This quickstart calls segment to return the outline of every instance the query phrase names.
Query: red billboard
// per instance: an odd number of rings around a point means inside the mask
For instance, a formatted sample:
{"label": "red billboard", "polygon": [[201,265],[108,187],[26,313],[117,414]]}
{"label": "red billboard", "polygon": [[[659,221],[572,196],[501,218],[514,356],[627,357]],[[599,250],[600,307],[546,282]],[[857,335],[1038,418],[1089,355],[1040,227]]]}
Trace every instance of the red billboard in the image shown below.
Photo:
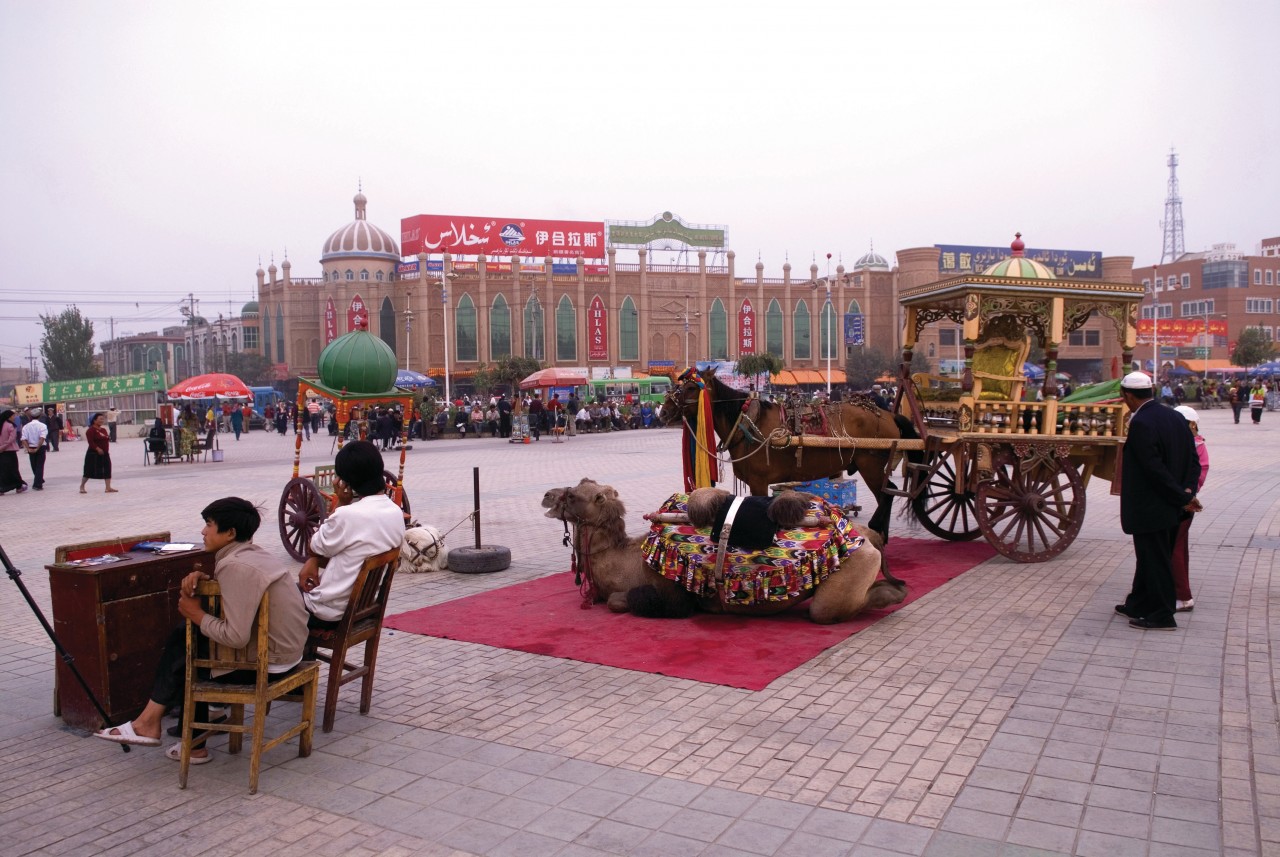
{"label": "red billboard", "polygon": [[588,341],[587,360],[608,360],[608,319],[604,303],[598,294],[592,299],[588,308],[587,331]]}
{"label": "red billboard", "polygon": [[491,256],[549,257],[600,259],[605,257],[605,228],[603,222],[522,219],[421,214],[402,219],[401,232],[401,248],[403,256],[413,256],[423,252],[430,254],[448,252],[454,255],[476,256],[482,253]]}
{"label": "red billboard", "polygon": [[756,313],[749,299],[744,299],[738,312],[738,355],[745,355],[757,353],[756,326]]}
{"label": "red billboard", "polygon": [[324,313],[324,344],[327,345],[337,338],[337,322],[336,309],[332,297],[328,297]]}
{"label": "red billboard", "polygon": [[348,326],[348,332],[360,329],[367,330],[369,327],[369,319],[366,305],[360,295],[356,293],[353,297],[350,303],[347,314]]}
{"label": "red billboard", "polygon": [[1204,340],[1206,333],[1213,337],[1227,337],[1227,324],[1226,319],[1211,319],[1207,321],[1203,318],[1188,317],[1179,319],[1160,319],[1158,325],[1151,319],[1139,319],[1137,327],[1137,340],[1139,344],[1153,344],[1153,336],[1161,345],[1177,346],[1210,345]]}

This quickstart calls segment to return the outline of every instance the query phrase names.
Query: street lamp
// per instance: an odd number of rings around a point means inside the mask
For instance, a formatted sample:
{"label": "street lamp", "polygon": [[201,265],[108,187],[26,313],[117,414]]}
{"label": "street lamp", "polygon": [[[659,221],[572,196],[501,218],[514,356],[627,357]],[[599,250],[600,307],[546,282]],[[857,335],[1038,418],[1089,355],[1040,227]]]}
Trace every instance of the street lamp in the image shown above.
{"label": "street lamp", "polygon": [[413,317],[413,313],[410,306],[411,290],[406,289],[406,303],[403,313],[405,320],[405,369],[410,371],[410,360],[411,334]]}
{"label": "street lamp", "polygon": [[[826,317],[826,328],[827,338],[824,349],[826,357],[826,389],[828,402],[831,398],[832,386],[831,380],[832,368],[832,353],[834,349],[834,334],[831,329],[835,314],[832,302],[831,281],[829,270],[827,276],[811,282],[810,286],[814,289],[820,286],[825,286],[825,302],[822,312]],[[828,254],[828,270],[830,261],[830,254]]]}
{"label": "street lamp", "polygon": [[[690,325],[689,296],[685,295],[685,306],[683,314],[676,317],[683,322],[684,330],[684,364],[685,368],[690,368],[689,341]],[[700,318],[702,312],[698,311],[693,313],[693,318]]]}
{"label": "street lamp", "polygon": [[1153,324],[1153,376],[1158,385],[1161,367],[1158,337],[1158,327],[1159,305],[1157,286],[1157,281],[1158,266],[1153,264],[1152,284],[1153,312],[1152,316]]}
{"label": "street lamp", "polygon": [[442,268],[440,274],[440,278],[443,314],[444,352],[444,372],[445,386],[444,393],[446,402],[452,402],[451,393],[450,370],[450,352],[449,323],[448,314],[449,302],[447,289],[449,281],[457,278],[458,274],[454,271],[446,271],[447,263],[442,261]]}

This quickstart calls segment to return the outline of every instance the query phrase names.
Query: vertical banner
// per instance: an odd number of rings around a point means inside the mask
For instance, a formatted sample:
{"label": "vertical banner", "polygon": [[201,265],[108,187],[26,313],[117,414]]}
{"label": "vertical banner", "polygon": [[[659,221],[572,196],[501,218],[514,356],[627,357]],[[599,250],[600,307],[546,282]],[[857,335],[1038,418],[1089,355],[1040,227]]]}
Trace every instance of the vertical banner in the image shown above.
{"label": "vertical banner", "polygon": [[352,299],[347,312],[348,332],[360,329],[368,330],[369,326],[369,321],[367,309],[360,294],[355,294]]}
{"label": "vertical banner", "polygon": [[756,317],[755,312],[749,299],[744,299],[738,313],[738,355],[745,355],[757,353],[756,336]]}
{"label": "vertical banner", "polygon": [[860,313],[845,313],[844,318],[844,341],[847,346],[860,346],[864,345],[865,330],[864,315]]}
{"label": "vertical banner", "polygon": [[588,342],[587,357],[589,361],[608,360],[608,324],[606,308],[599,295],[595,295],[589,305],[587,331]]}
{"label": "vertical banner", "polygon": [[337,338],[337,327],[336,310],[333,299],[331,295],[327,300],[326,306],[324,312],[324,345],[327,345]]}

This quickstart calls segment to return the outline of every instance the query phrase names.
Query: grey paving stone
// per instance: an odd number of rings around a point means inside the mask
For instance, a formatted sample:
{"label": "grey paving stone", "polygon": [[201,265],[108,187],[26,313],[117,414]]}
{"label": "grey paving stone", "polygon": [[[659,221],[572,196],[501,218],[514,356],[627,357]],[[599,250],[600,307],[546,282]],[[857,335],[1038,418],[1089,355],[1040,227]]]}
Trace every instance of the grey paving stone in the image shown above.
{"label": "grey paving stone", "polygon": [[751,853],[766,855],[772,855],[791,836],[792,830],[745,820],[733,821],[716,841],[720,844],[726,845]]}
{"label": "grey paving stone", "polygon": [[932,830],[907,824],[879,819],[875,819],[868,827],[859,844],[879,847],[905,854],[917,855],[922,853],[932,835]]}
{"label": "grey paving stone", "polygon": [[[575,841],[595,847],[604,847],[599,843],[588,842],[580,838],[584,833],[605,822],[593,816],[563,808],[550,808],[537,817],[525,824],[522,828],[532,832],[566,841]],[[610,822],[602,829],[609,830],[631,827],[617,822]]]}
{"label": "grey paving stone", "polygon": [[561,840],[525,831],[517,831],[513,835],[487,851],[487,857],[552,857],[561,853],[565,843]]}
{"label": "grey paving stone", "polygon": [[657,831],[642,842],[630,849],[628,853],[637,857],[693,857],[703,852],[706,846],[705,842],[699,839],[682,837],[663,831]]}
{"label": "grey paving stone", "polygon": [[806,805],[765,797],[761,797],[753,803],[742,817],[753,821],[789,829],[798,829],[815,809]]}
{"label": "grey paving stone", "polygon": [[675,835],[699,840],[708,843],[717,840],[735,821],[725,816],[691,809],[680,809],[661,825],[662,830]]}
{"label": "grey paving stone", "polygon": [[854,847],[851,843],[801,831],[793,834],[775,853],[779,857],[846,857],[852,853]]}
{"label": "grey paving stone", "polygon": [[1061,826],[1024,818],[1017,818],[1012,822],[1008,836],[1008,842],[1021,846],[1059,853],[1072,853],[1078,830],[1073,826]]}
{"label": "grey paving stone", "polygon": [[574,839],[574,843],[614,853],[629,854],[651,835],[650,830],[605,819],[597,822]]}

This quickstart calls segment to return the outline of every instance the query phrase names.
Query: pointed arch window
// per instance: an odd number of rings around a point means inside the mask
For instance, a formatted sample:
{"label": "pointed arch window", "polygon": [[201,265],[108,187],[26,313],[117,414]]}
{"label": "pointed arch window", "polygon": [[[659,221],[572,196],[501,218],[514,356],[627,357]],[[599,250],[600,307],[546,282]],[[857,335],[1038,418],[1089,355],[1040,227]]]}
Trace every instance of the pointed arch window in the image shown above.
{"label": "pointed arch window", "polygon": [[546,354],[544,310],[536,294],[531,294],[524,307],[523,314],[523,357],[541,361]]}
{"label": "pointed arch window", "polygon": [[820,357],[824,359],[830,358],[834,359],[838,356],[837,347],[840,337],[840,333],[837,322],[836,314],[832,303],[824,301],[820,314],[819,323]]}
{"label": "pointed arch window", "polygon": [[511,311],[504,296],[500,293],[494,297],[490,310],[489,325],[490,334],[489,355],[491,360],[498,360],[511,355]]}
{"label": "pointed arch window", "polygon": [[716,298],[712,303],[709,314],[709,357],[714,360],[728,360],[728,322],[726,309],[720,299]]}
{"label": "pointed arch window", "polygon": [[349,269],[345,271],[345,279],[348,281],[354,281],[354,273]]}
{"label": "pointed arch window", "polygon": [[359,277],[361,281],[369,281],[369,273],[367,269],[362,269],[360,273]]}
{"label": "pointed arch window", "polygon": [[807,360],[812,358],[811,337],[811,317],[806,301],[802,299],[797,302],[793,316],[792,324],[793,330],[793,360]]}
{"label": "pointed arch window", "polygon": [[783,313],[779,301],[775,298],[770,301],[766,311],[765,320],[765,352],[784,359],[784,322]]}
{"label": "pointed arch window", "polygon": [[639,334],[638,313],[632,299],[628,295],[622,303],[619,320],[619,359],[625,361],[639,361]]}
{"label": "pointed arch window", "polygon": [[846,310],[850,314],[861,314],[862,312],[859,301],[855,299],[851,299]]}
{"label": "pointed arch window", "polygon": [[464,294],[458,303],[455,315],[456,360],[461,361],[478,361],[477,344],[477,314],[475,305],[470,295]]}
{"label": "pointed arch window", "polygon": [[396,350],[396,314],[389,296],[381,302],[379,313],[379,337],[392,349],[393,354]]}
{"label": "pointed arch window", "polygon": [[282,305],[277,305],[276,330],[276,349],[277,361],[281,363],[287,362],[285,355],[285,329]]}
{"label": "pointed arch window", "polygon": [[568,361],[577,359],[576,344],[576,312],[568,296],[564,295],[557,304],[555,315],[556,341],[556,361]]}
{"label": "pointed arch window", "polygon": [[381,271],[377,271],[375,274],[375,280],[381,283],[384,279],[384,273]]}
{"label": "pointed arch window", "polygon": [[264,357],[268,362],[272,362],[271,316],[267,308],[263,306],[262,319],[262,346]]}

